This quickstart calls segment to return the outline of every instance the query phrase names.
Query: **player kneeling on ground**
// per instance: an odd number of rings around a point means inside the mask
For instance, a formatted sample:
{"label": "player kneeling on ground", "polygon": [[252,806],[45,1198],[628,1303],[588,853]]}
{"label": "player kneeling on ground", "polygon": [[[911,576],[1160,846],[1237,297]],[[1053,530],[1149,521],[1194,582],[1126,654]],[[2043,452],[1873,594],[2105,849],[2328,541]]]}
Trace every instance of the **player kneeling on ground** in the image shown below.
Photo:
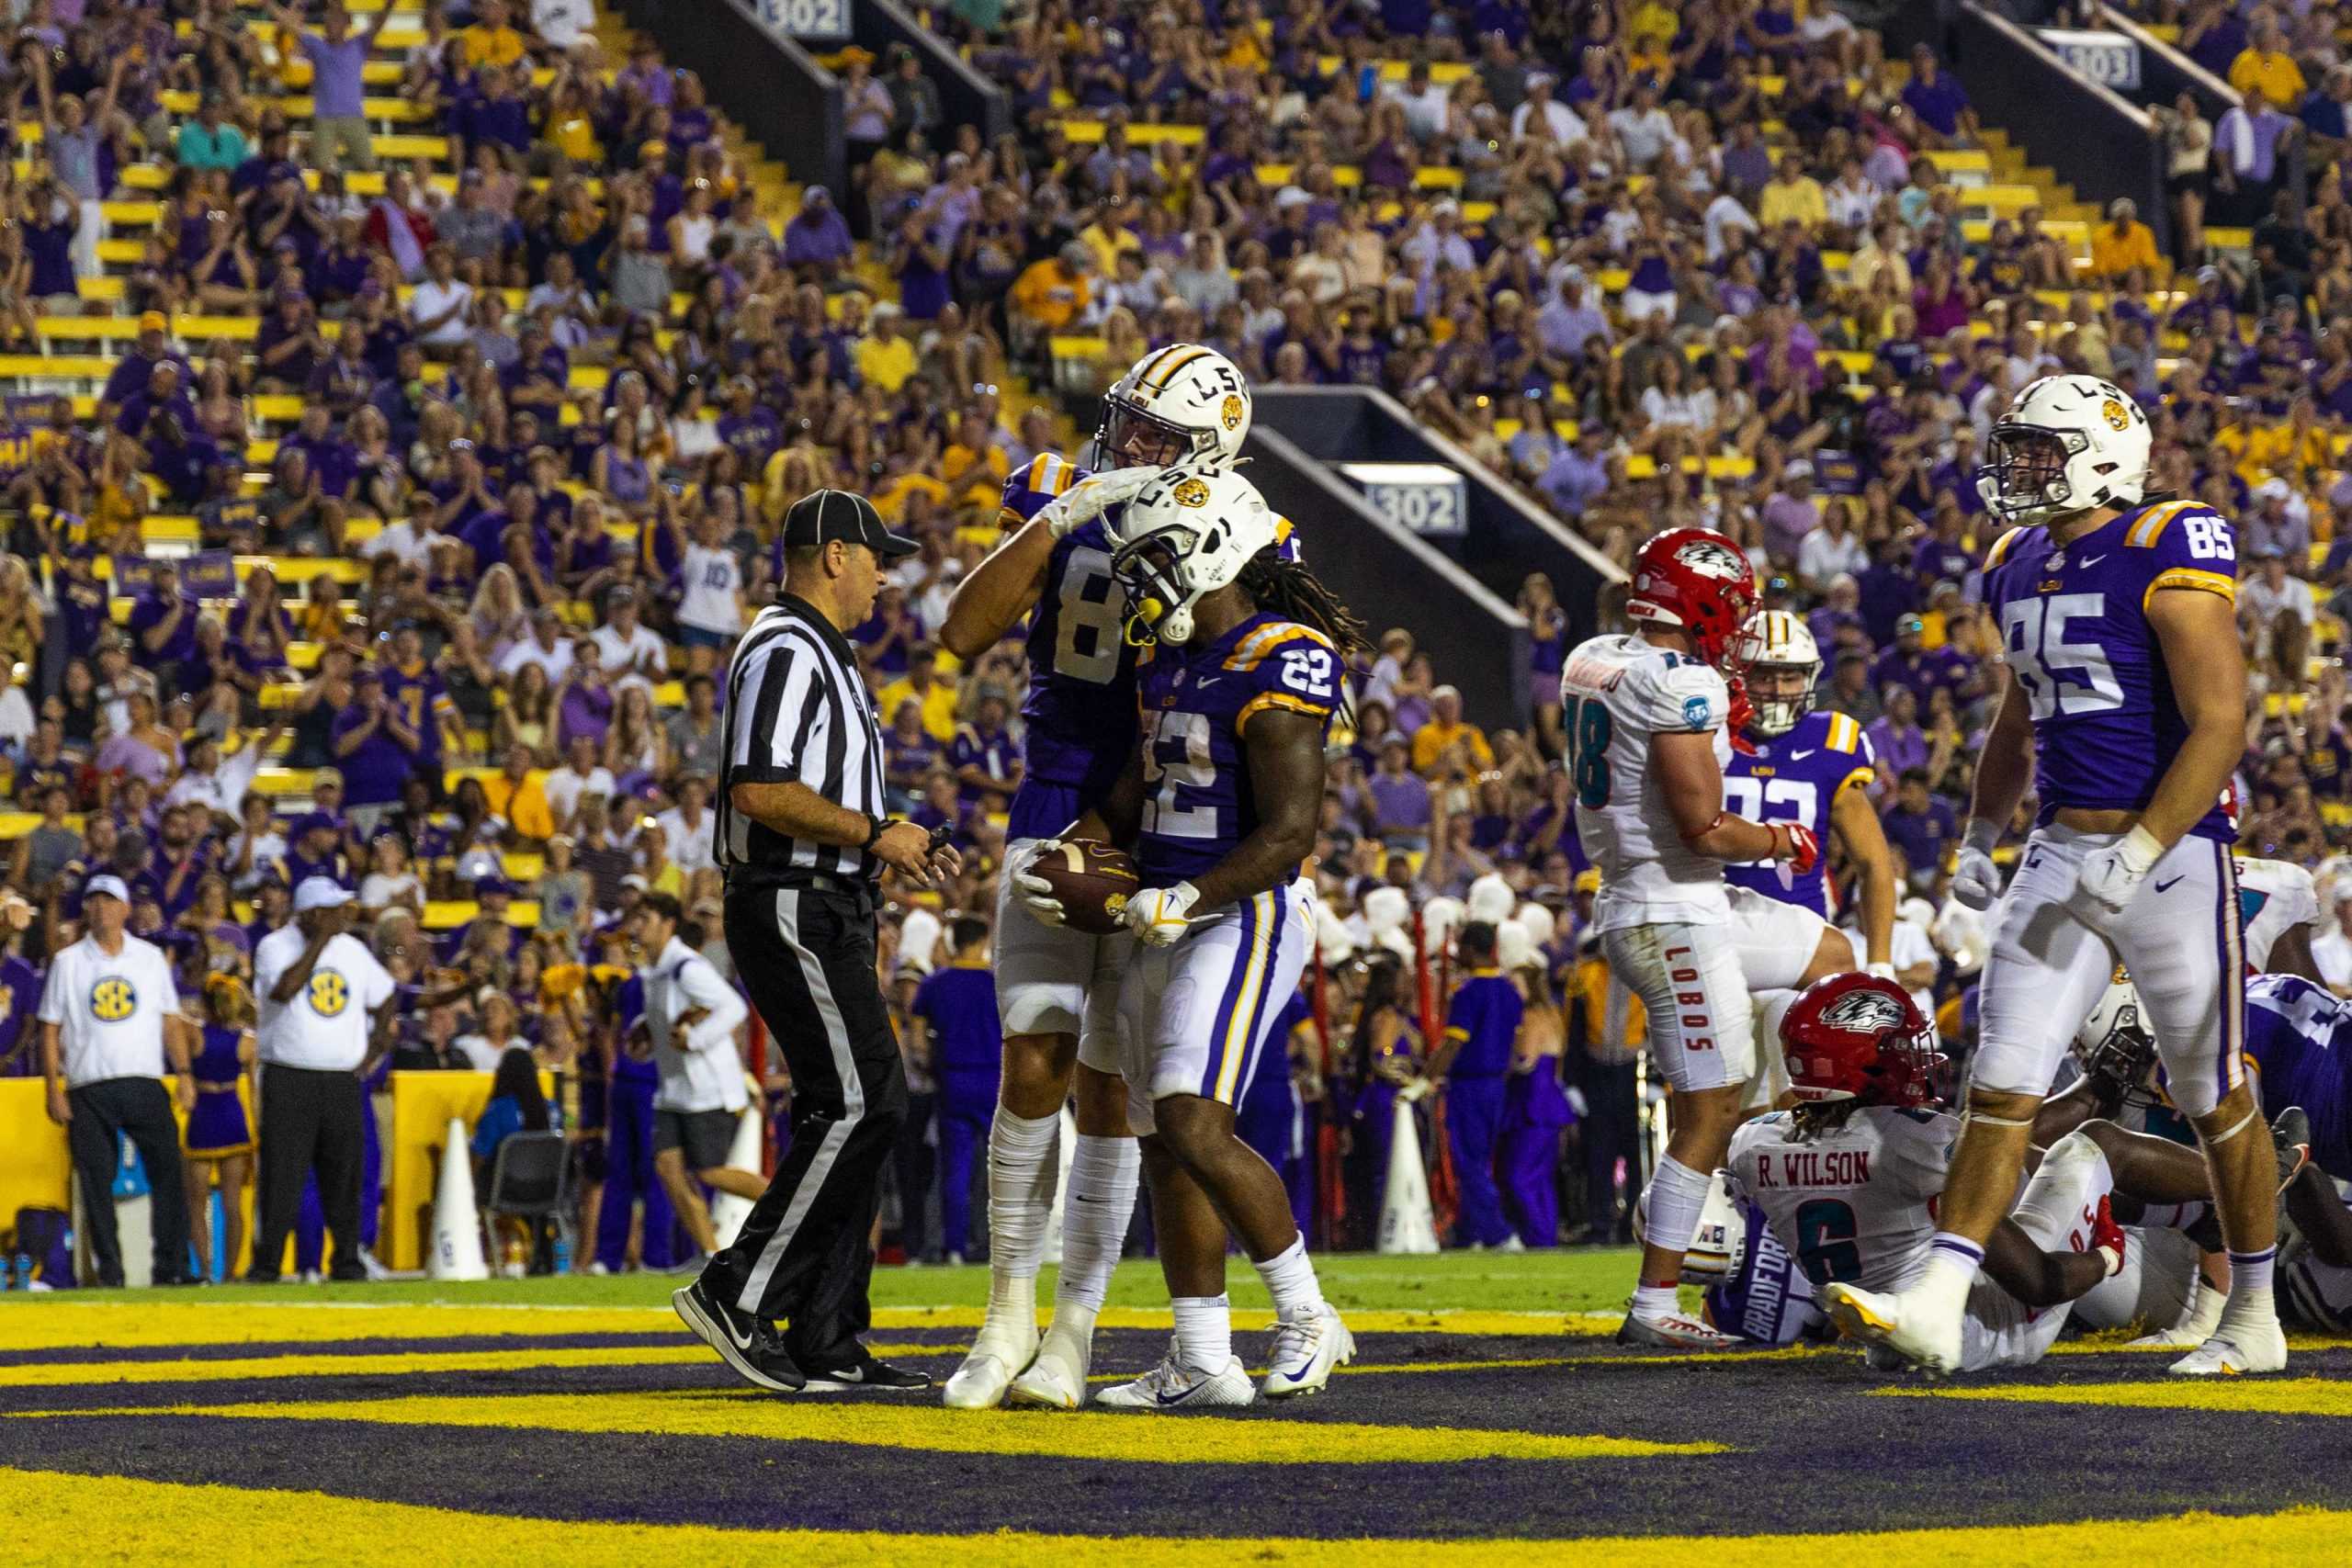
{"label": "player kneeling on ground", "polygon": [[[1131,1123],[1139,1135],[1176,1329],[1168,1356],[1147,1376],[1100,1394],[1101,1404],[1155,1410],[1250,1404],[1256,1393],[1232,1348],[1224,1267],[1227,1229],[1259,1268],[1279,1319],[1262,1393],[1276,1397],[1317,1391],[1354,1348],[1345,1325],[1323,1300],[1280,1178],[1236,1133],[1236,1104],[1313,943],[1312,898],[1299,874],[1315,839],[1325,779],[1324,736],[1340,698],[1346,653],[1361,644],[1361,626],[1301,565],[1278,558],[1274,516],[1246,479],[1208,468],[1170,469],[1129,502],[1114,563],[1134,610],[1126,635],[1150,644],[1140,669],[1141,747],[1117,784],[1065,835],[1133,846],[1140,883],[1123,917],[1140,944],[1120,988],[1118,1040]],[[1021,894],[1040,919],[1058,921],[1066,912],[1049,882],[1023,873]]]}
{"label": "player kneeling on ground", "polygon": [[[1897,982],[1858,974],[1835,976],[1810,987],[1783,1018],[1780,1035],[1797,1107],[1745,1123],[1735,1137],[1728,1167],[1739,1193],[1765,1213],[1774,1235],[1797,1260],[1841,1328],[1855,1332],[1845,1301],[1902,1288],[1925,1268],[1961,1121],[1944,1109],[1932,1079],[1939,1064],[1929,1023]],[[2030,1364],[2042,1357],[2066,1322],[2071,1303],[2124,1269],[2128,1243],[2116,1212],[2137,1221],[2154,1205],[2195,1205],[2211,1197],[2206,1167],[2194,1150],[2094,1122],[2052,1144],[2015,1207],[1988,1238],[1984,1277],[1972,1290],[1962,1325],[1961,1371]],[[1873,1345],[1872,1365],[1898,1366],[1902,1359]]]}

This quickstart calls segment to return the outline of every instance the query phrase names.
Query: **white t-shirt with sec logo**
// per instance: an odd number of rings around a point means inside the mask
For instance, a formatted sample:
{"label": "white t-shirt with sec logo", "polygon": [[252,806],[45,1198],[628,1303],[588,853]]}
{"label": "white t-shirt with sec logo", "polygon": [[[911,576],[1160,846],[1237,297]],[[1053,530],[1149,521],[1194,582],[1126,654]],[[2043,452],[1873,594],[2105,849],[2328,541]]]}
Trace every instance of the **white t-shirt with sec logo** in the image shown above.
{"label": "white t-shirt with sec logo", "polygon": [[373,1024],[371,1013],[392,997],[395,982],[361,942],[346,933],[339,933],[325,945],[302,988],[291,1001],[278,1004],[272,997],[280,980],[296,965],[310,943],[298,924],[290,923],[263,940],[254,951],[259,1052],[263,1063],[315,1070],[354,1071],[364,1062]]}
{"label": "white t-shirt with sec logo", "polygon": [[157,946],[125,933],[119,953],[109,955],[87,936],[59,953],[51,969],[37,1016],[41,1022],[60,1025],[62,1066],[66,1084],[72,1088],[119,1077],[162,1077],[165,1071],[164,1022],[179,1010],[180,1001],[168,960]]}

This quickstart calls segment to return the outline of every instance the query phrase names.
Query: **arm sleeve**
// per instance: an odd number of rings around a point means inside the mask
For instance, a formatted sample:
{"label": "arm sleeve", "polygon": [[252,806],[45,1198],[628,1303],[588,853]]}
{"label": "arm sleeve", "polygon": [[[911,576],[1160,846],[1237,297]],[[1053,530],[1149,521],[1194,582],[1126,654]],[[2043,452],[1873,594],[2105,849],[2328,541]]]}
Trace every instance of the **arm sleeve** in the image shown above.
{"label": "arm sleeve", "polygon": [[1635,717],[1650,734],[1708,733],[1723,728],[1729,707],[1728,688],[1722,675],[1713,667],[1678,656],[1671,668],[1644,671],[1637,685],[1629,680],[1629,697],[1635,705]]}
{"label": "arm sleeve", "polygon": [[708,1010],[708,1016],[688,1032],[688,1048],[697,1053],[710,1052],[731,1043],[734,1029],[748,1016],[748,1007],[740,994],[706,961],[696,959],[686,964],[680,973],[680,986],[693,1006]]}
{"label": "arm sleeve", "polygon": [[2213,592],[2233,605],[2236,601],[2238,563],[2231,523],[2210,508],[2189,502],[2174,502],[2149,509],[2126,532],[2126,554],[2140,557],[2140,571],[2144,580],[2143,608],[2160,592],[2175,588]]}
{"label": "arm sleeve", "polygon": [[256,1002],[265,1002],[288,966],[283,944],[266,940],[254,947],[253,995]]}
{"label": "arm sleeve", "polygon": [[1450,1003],[1444,1033],[1447,1038],[1465,1041],[1472,1037],[1482,1020],[1483,1009],[1480,1004],[1478,992],[1471,987],[1457,992]]}
{"label": "arm sleeve", "polygon": [[1902,1114],[1889,1118],[1881,1158],[1885,1171],[1905,1195],[1925,1201],[1939,1196],[1946,1185],[1951,1155],[1961,1128],[1957,1117],[1939,1112],[1923,1120]]}
{"label": "arm sleeve", "polygon": [[392,998],[396,989],[396,985],[390,974],[362,944],[358,944],[364,963],[352,965],[359,976],[359,998],[365,1010],[371,1011],[381,1007]]}
{"label": "arm sleeve", "polygon": [[66,987],[59,982],[67,978],[61,964],[53,964],[44,976],[39,1003],[34,1016],[40,1022],[61,1025],[64,1021],[63,999]]}

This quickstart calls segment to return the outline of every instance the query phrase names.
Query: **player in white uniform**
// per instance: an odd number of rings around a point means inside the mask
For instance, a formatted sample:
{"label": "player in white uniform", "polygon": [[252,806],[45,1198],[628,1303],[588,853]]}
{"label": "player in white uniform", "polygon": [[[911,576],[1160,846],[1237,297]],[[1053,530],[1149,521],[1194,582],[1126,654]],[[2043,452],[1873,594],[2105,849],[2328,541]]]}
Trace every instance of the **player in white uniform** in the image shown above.
{"label": "player in white uniform", "polygon": [[2301,866],[2278,860],[2241,856],[2234,859],[2241,909],[2245,923],[2245,957],[2249,969],[2256,973],[2294,975],[2324,986],[2309,946],[2321,913],[2312,874]]}
{"label": "player in white uniform", "polygon": [[[1942,1109],[1931,1081],[1938,1062],[1929,1022],[1895,981],[1850,974],[1815,985],[1784,1016],[1780,1035],[1798,1107],[1745,1123],[1734,1140],[1729,1167],[1738,1192],[1764,1212],[1773,1232],[1814,1284],[1833,1298],[1830,1316],[1850,1334],[1853,1320],[1833,1303],[1841,1287],[1899,1291],[1927,1269],[1960,1121]],[[1973,1283],[1963,1317],[1959,1371],[2030,1364],[2055,1340],[2073,1303],[2124,1271],[2130,1244],[2114,1213],[2119,1203],[2138,1214],[2151,1199],[2166,1200],[2168,1215],[2203,1190],[2203,1164],[2187,1149],[2092,1122],[2052,1143],[2012,1211],[1996,1224],[1986,1250],[1985,1277]],[[1873,1363],[1898,1364],[1880,1350]],[[2119,1191],[2116,1169],[2130,1177]]]}
{"label": "player in white uniform", "polygon": [[2126,392],[2095,378],[2060,375],[2028,385],[1996,427],[1979,488],[1990,509],[2018,523],[1988,551],[1984,595],[2007,647],[1999,707],[1978,761],[1971,816],[1953,880],[1954,897],[1972,908],[1988,908],[1999,885],[1991,854],[2031,783],[2041,814],[1998,913],[1980,993],[1980,1045],[1973,1066],[1966,1122],[1928,1268],[1895,1295],[1833,1284],[1824,1307],[1906,1359],[1936,1371],[1959,1364],[1962,1320],[1985,1243],[2009,1206],[2034,1122],[2072,1033],[2098,999],[2119,957],[2138,981],[2176,1104],[2195,1126],[2211,1166],[2232,1264],[2232,1295],[2212,1337],[2171,1368],[2179,1376],[2280,1371],[2287,1357],[2271,1295],[2277,1222],[2269,1138],[2240,1060],[2245,1026],[2243,930],[2223,798],[2245,743],[2245,675],[2233,613],[2235,549],[2228,521],[2195,502],[2144,499],[2152,442],[2146,418]]}
{"label": "player in white uniform", "polygon": [[1593,921],[1612,974],[1645,1004],[1650,1050],[1675,1092],[1670,1136],[1642,1200],[1649,1216],[1639,1280],[1620,1338],[1632,1343],[1718,1349],[1735,1341],[1680,1310],[1676,1294],[1683,1255],[1698,1227],[1711,1174],[1723,1161],[1756,1060],[1747,991],[1729,933],[1724,863],[1772,859],[1803,874],[1818,861],[1818,842],[1802,824],[1760,824],[1724,810],[1724,764],[1732,753],[1725,731],[1746,719],[1722,669],[1755,597],[1754,575],[1746,557],[1719,535],[1684,528],[1653,536],[1639,552],[1626,613],[1636,631],[1587,640],[1566,659],[1561,688],[1579,838],[1602,876]]}
{"label": "player in white uniform", "polygon": [[[1140,1157],[1127,1126],[1125,1092],[1116,1072],[1079,1061],[1081,1034],[1096,1039],[1102,1060],[1112,1059],[1116,993],[1133,942],[1041,923],[1013,897],[1018,870],[1039,846],[1099,802],[1125,766],[1135,739],[1135,649],[1122,640],[1126,598],[1111,567],[1113,516],[1169,464],[1237,457],[1250,424],[1247,381],[1224,355],[1181,343],[1149,353],[1111,389],[1094,446],[1095,476],[1048,453],[1013,475],[1005,487],[1005,540],[956,588],[940,640],[961,659],[978,657],[1026,618],[1033,687],[1024,705],[1026,771],[1012,807],[995,924],[1003,1066],[989,1153],[991,1293],[983,1327],[943,1393],[948,1407],[989,1408],[1006,1400],[1071,1408],[1083,1398],[1092,1326],[1124,1244],[1139,1179]],[[1041,1345],[1035,1325],[1035,1288],[1057,1187],[1060,1115],[1075,1087],[1078,1138],[1064,1201],[1063,1250],[1053,1325]]]}

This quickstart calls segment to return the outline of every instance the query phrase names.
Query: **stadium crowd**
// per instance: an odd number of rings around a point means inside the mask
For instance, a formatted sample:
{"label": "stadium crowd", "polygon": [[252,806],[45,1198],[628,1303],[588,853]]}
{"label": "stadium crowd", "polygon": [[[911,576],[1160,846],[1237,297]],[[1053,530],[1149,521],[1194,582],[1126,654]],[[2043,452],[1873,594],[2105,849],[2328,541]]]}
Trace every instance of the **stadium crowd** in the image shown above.
{"label": "stadium crowd", "polygon": [[[1804,614],[1826,660],[1817,700],[1861,724],[1878,758],[1872,791],[1907,884],[1899,945],[1963,1044],[1982,928],[1952,914],[1943,883],[1999,637],[1973,609],[1988,531],[1973,479],[1991,417],[2026,380],[2062,368],[2111,376],[2155,422],[2162,483],[2239,518],[2245,642],[2260,671],[2240,794],[2247,850],[2330,870],[2352,836],[2352,710],[2334,653],[2352,596],[2337,454],[2352,403],[2352,206],[2332,168],[2306,208],[2267,204],[2248,254],[2176,274],[2127,211],[2074,243],[2030,208],[1983,222],[1962,179],[1981,130],[1964,92],[1925,49],[1897,61],[1834,8],[1751,0],[1526,6],[1512,0],[1392,0],[1376,8],[1122,3],[930,18],[1013,95],[1020,130],[993,145],[945,118],[918,60],[841,52],[853,180],[785,197],[737,142],[696,80],[644,46],[610,59],[578,0],[353,15],[174,7],[34,0],[2,78],[20,141],[0,237],[0,336],[118,346],[95,398],[17,398],[0,574],[0,729],[19,818],[0,932],[0,1074],[39,1074],[32,1005],[92,874],[125,879],[134,932],[167,945],[237,1071],[241,976],[308,876],[341,881],[403,999],[390,1067],[497,1070],[511,1049],[560,1075],[554,1103],[510,1071],[501,1125],[564,1127],[579,1147],[578,1268],[665,1267],[684,1254],[644,1122],[653,1070],[633,1016],[640,905],[664,894],[722,972],[709,803],[729,648],[780,574],[775,521],[812,488],[854,485],[921,545],[855,634],[883,716],[895,800],[966,851],[956,885],[893,911],[884,934],[918,1092],[890,1214],[898,1257],[962,1255],[993,1071],[936,976],[979,967],[1028,672],[1017,640],[959,662],[933,639],[957,582],[994,542],[1006,477],[1080,433],[1025,383],[1083,392],[1157,344],[1204,341],[1265,382],[1380,384],[1622,565],[1657,527],[1714,526],[1749,551],[1772,606]],[[1317,872],[1331,914],[1311,1011],[1254,1112],[1302,1203],[1361,1245],[1376,1221],[1394,1103],[1441,1057],[1453,958],[1416,944],[1432,898],[1499,921],[1528,1010],[1513,1065],[1563,1091],[1529,1113],[1551,1152],[1562,1212],[1515,1215],[1525,1245],[1623,1237],[1638,1178],[1637,1010],[1578,934],[1594,885],[1576,841],[1555,702],[1488,733],[1402,626],[1358,674],[1355,734],[1332,770]],[[1587,623],[1535,575],[1521,588],[1544,694]],[[249,1146],[198,1156],[186,1179],[236,1203]],[[2352,935],[2322,950],[2352,995]],[[154,198],[141,235],[110,203]],[[790,1085],[763,1081],[776,1130]]]}

